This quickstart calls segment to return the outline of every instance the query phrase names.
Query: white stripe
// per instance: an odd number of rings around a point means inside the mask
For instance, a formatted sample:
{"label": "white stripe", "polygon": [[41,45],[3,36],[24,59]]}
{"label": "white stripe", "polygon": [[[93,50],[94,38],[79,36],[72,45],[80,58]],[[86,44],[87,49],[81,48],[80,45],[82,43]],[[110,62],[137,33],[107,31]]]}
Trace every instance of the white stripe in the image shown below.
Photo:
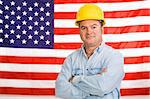
{"label": "white stripe", "polygon": [[[139,16],[137,17],[122,18],[106,18],[106,23],[105,27],[112,27],[125,26],[136,25],[140,25],[149,24],[150,22],[150,17],[148,16]],[[57,28],[55,27],[60,28],[74,28],[78,26],[75,26],[75,20],[73,19],[55,19],[54,22],[54,27]]]}
{"label": "white stripe", "polygon": [[[137,41],[150,40],[150,32],[140,32],[138,33],[134,32],[136,33],[131,33],[117,34],[103,34],[103,38],[105,42],[122,42],[126,41],[124,42],[129,41]],[[54,35],[54,39],[55,41],[53,42],[58,43],[66,43],[70,42],[70,43],[72,42],[73,43],[77,42],[75,43],[80,43],[82,42],[79,34],[74,34],[76,35]]]}
{"label": "white stripe", "polygon": [[19,72],[34,72],[38,73],[36,72],[43,73],[59,73],[61,69],[61,65],[49,64],[50,65],[40,64],[14,64],[4,63],[0,63],[0,71],[4,71]]}
{"label": "white stripe", "polygon": [[131,80],[123,80],[121,84],[121,88],[139,88],[150,87],[150,79],[144,79],[140,80],[133,80],[135,81]]}
{"label": "white stripe", "polygon": [[127,73],[139,72],[143,72],[150,71],[150,67],[149,69],[150,63],[142,63],[140,64],[125,64],[124,67],[124,71]]}
{"label": "white stripe", "polygon": [[[95,4],[102,8],[104,12],[105,11],[115,11],[128,10],[132,10],[144,8],[150,8],[149,3],[150,5],[150,1],[146,0],[148,1],[142,1],[130,2],[126,2],[122,3],[124,2],[118,3],[92,3]],[[84,5],[83,3],[79,4],[80,3],[76,4],[55,4],[54,7],[54,11],[57,12],[77,12],[82,5]]]}
{"label": "white stripe", "polygon": [[11,87],[26,88],[55,88],[55,80],[27,80],[13,79],[0,79],[0,87]]}
{"label": "white stripe", "polygon": [[[66,57],[74,51],[76,50],[68,50],[60,49],[62,50],[57,49],[53,50],[53,49],[29,49],[17,48],[17,50],[16,52],[16,48],[1,48],[0,51],[0,55],[16,56],[22,56],[35,57],[33,56],[42,57]],[[130,57],[143,56],[145,55],[146,56],[150,55],[150,47],[145,47],[147,48],[141,48],[125,49],[121,49],[117,50],[120,51],[124,56],[125,57]]]}
{"label": "white stripe", "polygon": [[[18,80],[12,79],[0,79],[0,87],[11,87],[26,88],[55,88],[55,80],[20,80],[16,79]],[[123,80],[121,86],[121,88],[139,88],[150,87],[150,79],[146,79],[144,80]]]}
{"label": "white stripe", "polygon": [[[61,69],[61,64],[56,64],[58,65],[52,64],[48,65],[42,64],[38,65],[40,64],[16,64],[4,63],[0,63],[0,71],[4,71],[17,72],[34,72],[38,73],[36,72],[42,73],[40,72],[45,73],[59,73]],[[124,71],[127,73],[142,72],[150,71],[150,67],[149,69],[150,63],[143,63],[141,64],[125,64],[124,67]]]}
{"label": "white stripe", "polygon": [[[0,99],[61,99],[63,98],[59,98],[54,96],[47,95],[49,96],[45,95],[10,95],[6,94],[8,95],[4,94],[1,94],[0,97]],[[135,96],[136,95],[132,96],[121,96],[121,98],[119,99],[149,99],[149,95],[139,95]]]}

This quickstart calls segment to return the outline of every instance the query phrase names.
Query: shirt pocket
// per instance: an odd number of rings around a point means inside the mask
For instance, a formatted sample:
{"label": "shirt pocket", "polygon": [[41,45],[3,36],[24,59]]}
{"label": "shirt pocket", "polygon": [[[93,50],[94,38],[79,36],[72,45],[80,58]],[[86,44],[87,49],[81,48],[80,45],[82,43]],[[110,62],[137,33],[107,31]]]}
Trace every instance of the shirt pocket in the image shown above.
{"label": "shirt pocket", "polygon": [[83,75],[83,73],[82,69],[79,68],[75,68],[72,73],[73,76],[76,76]]}
{"label": "shirt pocket", "polygon": [[90,75],[94,75],[100,73],[101,69],[102,68],[91,68],[87,69],[87,74]]}

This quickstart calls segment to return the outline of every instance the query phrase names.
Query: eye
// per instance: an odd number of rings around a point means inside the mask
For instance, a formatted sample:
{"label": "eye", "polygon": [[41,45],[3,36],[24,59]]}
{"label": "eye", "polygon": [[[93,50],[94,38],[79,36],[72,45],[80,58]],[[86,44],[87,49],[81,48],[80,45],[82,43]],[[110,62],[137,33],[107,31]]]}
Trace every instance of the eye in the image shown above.
{"label": "eye", "polygon": [[85,30],[87,28],[83,26],[80,27],[81,30]]}
{"label": "eye", "polygon": [[92,29],[96,29],[98,27],[96,26],[92,26]]}

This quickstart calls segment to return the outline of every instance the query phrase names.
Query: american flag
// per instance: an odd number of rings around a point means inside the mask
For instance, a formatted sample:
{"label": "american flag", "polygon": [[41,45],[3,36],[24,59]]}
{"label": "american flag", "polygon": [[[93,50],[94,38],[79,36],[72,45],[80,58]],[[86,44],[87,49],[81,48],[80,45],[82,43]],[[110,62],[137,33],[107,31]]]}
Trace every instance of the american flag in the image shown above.
{"label": "american flag", "polygon": [[75,15],[78,10],[83,4],[88,3],[93,3],[99,6],[104,10],[104,14],[106,19],[106,24],[104,28],[104,32],[103,36],[104,40],[107,44],[120,51],[124,56],[124,63],[125,61],[124,69],[126,74],[121,86],[121,93],[122,99],[125,96],[135,96],[140,95],[147,96],[145,99],[150,95],[150,5],[150,1],[146,0],[53,0],[0,0],[0,65],[0,97],[5,94],[7,99],[7,95],[21,95],[21,99],[26,95],[30,95],[38,98],[39,95],[45,96],[49,95],[54,96],[55,94],[55,81],[59,72],[60,72],[62,63],[67,56],[81,46],[81,42],[79,34],[79,29],[74,25],[75,19]]}

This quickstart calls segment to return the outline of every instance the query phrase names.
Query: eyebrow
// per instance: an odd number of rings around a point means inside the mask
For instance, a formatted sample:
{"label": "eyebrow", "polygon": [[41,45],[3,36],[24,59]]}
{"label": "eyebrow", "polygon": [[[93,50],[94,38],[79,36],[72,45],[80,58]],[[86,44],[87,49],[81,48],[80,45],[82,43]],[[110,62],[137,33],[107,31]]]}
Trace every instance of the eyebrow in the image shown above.
{"label": "eyebrow", "polygon": [[[93,25],[89,25],[92,26],[99,26],[96,24],[91,24]],[[88,27],[86,26],[82,25],[84,26],[80,26],[80,28],[84,27]]]}

